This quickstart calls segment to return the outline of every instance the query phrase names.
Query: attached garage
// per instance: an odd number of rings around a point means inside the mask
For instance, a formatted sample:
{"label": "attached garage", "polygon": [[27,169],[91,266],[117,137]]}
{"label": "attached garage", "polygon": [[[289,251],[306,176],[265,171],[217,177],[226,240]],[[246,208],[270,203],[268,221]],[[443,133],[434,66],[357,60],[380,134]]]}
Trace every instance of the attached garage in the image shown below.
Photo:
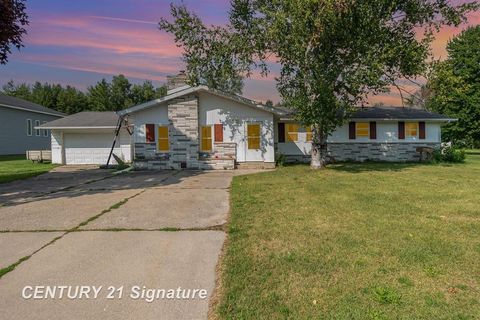
{"label": "attached garage", "polygon": [[[113,112],[83,112],[61,119],[62,121],[54,121],[41,126],[52,130],[52,162],[60,164],[74,165],[95,164],[99,165],[106,164],[115,136],[115,132],[118,121],[118,115]],[[124,162],[131,162],[132,146],[132,138],[126,127],[122,127],[116,141],[114,150],[114,154],[121,158]],[[111,157],[110,164],[116,164],[115,158]]]}

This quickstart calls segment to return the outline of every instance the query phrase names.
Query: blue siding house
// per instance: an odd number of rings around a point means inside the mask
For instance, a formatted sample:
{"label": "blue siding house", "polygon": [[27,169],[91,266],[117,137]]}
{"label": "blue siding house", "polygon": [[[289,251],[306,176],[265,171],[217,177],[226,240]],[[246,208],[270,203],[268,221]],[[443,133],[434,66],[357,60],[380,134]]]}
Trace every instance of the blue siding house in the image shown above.
{"label": "blue siding house", "polygon": [[7,155],[24,154],[28,150],[50,150],[51,142],[50,131],[45,129],[35,129],[35,127],[54,120],[64,117],[66,115],[56,111],[22,99],[0,94],[0,155]]}

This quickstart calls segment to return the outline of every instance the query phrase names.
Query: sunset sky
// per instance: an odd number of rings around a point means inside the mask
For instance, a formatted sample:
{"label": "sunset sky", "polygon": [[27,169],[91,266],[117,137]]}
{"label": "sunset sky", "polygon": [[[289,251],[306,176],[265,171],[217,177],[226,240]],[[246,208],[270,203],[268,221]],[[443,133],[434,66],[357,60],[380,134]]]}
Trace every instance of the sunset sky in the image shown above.
{"label": "sunset sky", "polygon": [[[175,73],[184,67],[181,58],[181,49],[176,47],[171,36],[158,30],[159,17],[169,17],[169,5],[172,0],[88,0],[76,1],[54,0],[28,0],[27,4],[30,23],[28,34],[24,39],[25,48],[11,55],[6,66],[0,65],[0,85],[12,79],[17,82],[31,83],[38,81],[71,85],[84,89],[102,78],[108,78],[116,74],[123,74],[135,83],[148,79],[158,85],[164,82],[166,75]],[[183,2],[209,24],[221,24],[226,22],[229,0],[184,0]],[[264,101],[268,99],[279,101],[273,78],[278,73],[279,67],[274,65],[270,78],[256,78],[247,80],[244,92],[244,96],[257,100]],[[444,28],[433,45],[435,56],[442,58],[446,57],[445,48],[447,41],[469,25],[480,24],[480,12],[470,15],[468,24],[455,28]],[[387,104],[400,104],[397,93],[375,97],[374,101],[381,101]],[[451,1],[457,4],[464,1]]]}

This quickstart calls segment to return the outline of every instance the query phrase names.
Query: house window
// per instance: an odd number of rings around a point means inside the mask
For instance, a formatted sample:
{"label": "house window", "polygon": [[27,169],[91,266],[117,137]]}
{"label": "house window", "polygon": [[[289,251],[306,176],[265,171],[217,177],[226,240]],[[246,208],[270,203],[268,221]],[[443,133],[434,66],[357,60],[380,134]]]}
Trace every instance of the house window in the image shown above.
{"label": "house window", "polygon": [[[48,130],[47,129],[43,129],[43,135],[44,137],[48,137]],[[43,121],[43,125],[47,123],[46,121]]]}
{"label": "house window", "polygon": [[286,124],[286,139],[284,139],[288,142],[294,142],[298,141],[298,137],[299,125],[297,124]]}
{"label": "house window", "polygon": [[248,124],[247,127],[247,131],[248,149],[251,150],[260,149],[260,124]]}
{"label": "house window", "polygon": [[356,137],[364,137],[368,138],[369,136],[369,130],[370,124],[367,122],[357,122],[356,125]]}
{"label": "house window", "polygon": [[32,124],[32,120],[31,119],[27,119],[27,136],[32,136],[33,130]]}
{"label": "house window", "polygon": [[169,150],[169,131],[168,126],[158,126],[158,130],[157,128],[158,134],[158,140],[157,142],[158,146],[158,150],[161,152],[168,152]]}
{"label": "house window", "polygon": [[[41,134],[41,130],[39,129],[35,129],[35,134],[36,136],[40,136]],[[35,120],[35,127],[36,127],[40,126],[40,122],[39,120]]]}
{"label": "house window", "polygon": [[405,132],[407,137],[417,137],[418,133],[418,123],[416,122],[409,122],[405,123]]}
{"label": "house window", "polygon": [[202,126],[201,129],[201,151],[207,152],[211,152],[212,150],[212,127],[210,126]]}

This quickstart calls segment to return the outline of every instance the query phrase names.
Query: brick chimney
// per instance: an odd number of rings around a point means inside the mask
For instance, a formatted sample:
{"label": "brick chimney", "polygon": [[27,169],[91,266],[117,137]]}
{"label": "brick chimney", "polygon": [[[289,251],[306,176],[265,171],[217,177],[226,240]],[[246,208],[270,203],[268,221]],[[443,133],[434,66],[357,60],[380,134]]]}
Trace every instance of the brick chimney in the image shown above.
{"label": "brick chimney", "polygon": [[167,89],[168,91],[172,91],[175,89],[188,85],[187,82],[188,78],[184,70],[181,70],[177,75],[173,75],[167,76]]}

